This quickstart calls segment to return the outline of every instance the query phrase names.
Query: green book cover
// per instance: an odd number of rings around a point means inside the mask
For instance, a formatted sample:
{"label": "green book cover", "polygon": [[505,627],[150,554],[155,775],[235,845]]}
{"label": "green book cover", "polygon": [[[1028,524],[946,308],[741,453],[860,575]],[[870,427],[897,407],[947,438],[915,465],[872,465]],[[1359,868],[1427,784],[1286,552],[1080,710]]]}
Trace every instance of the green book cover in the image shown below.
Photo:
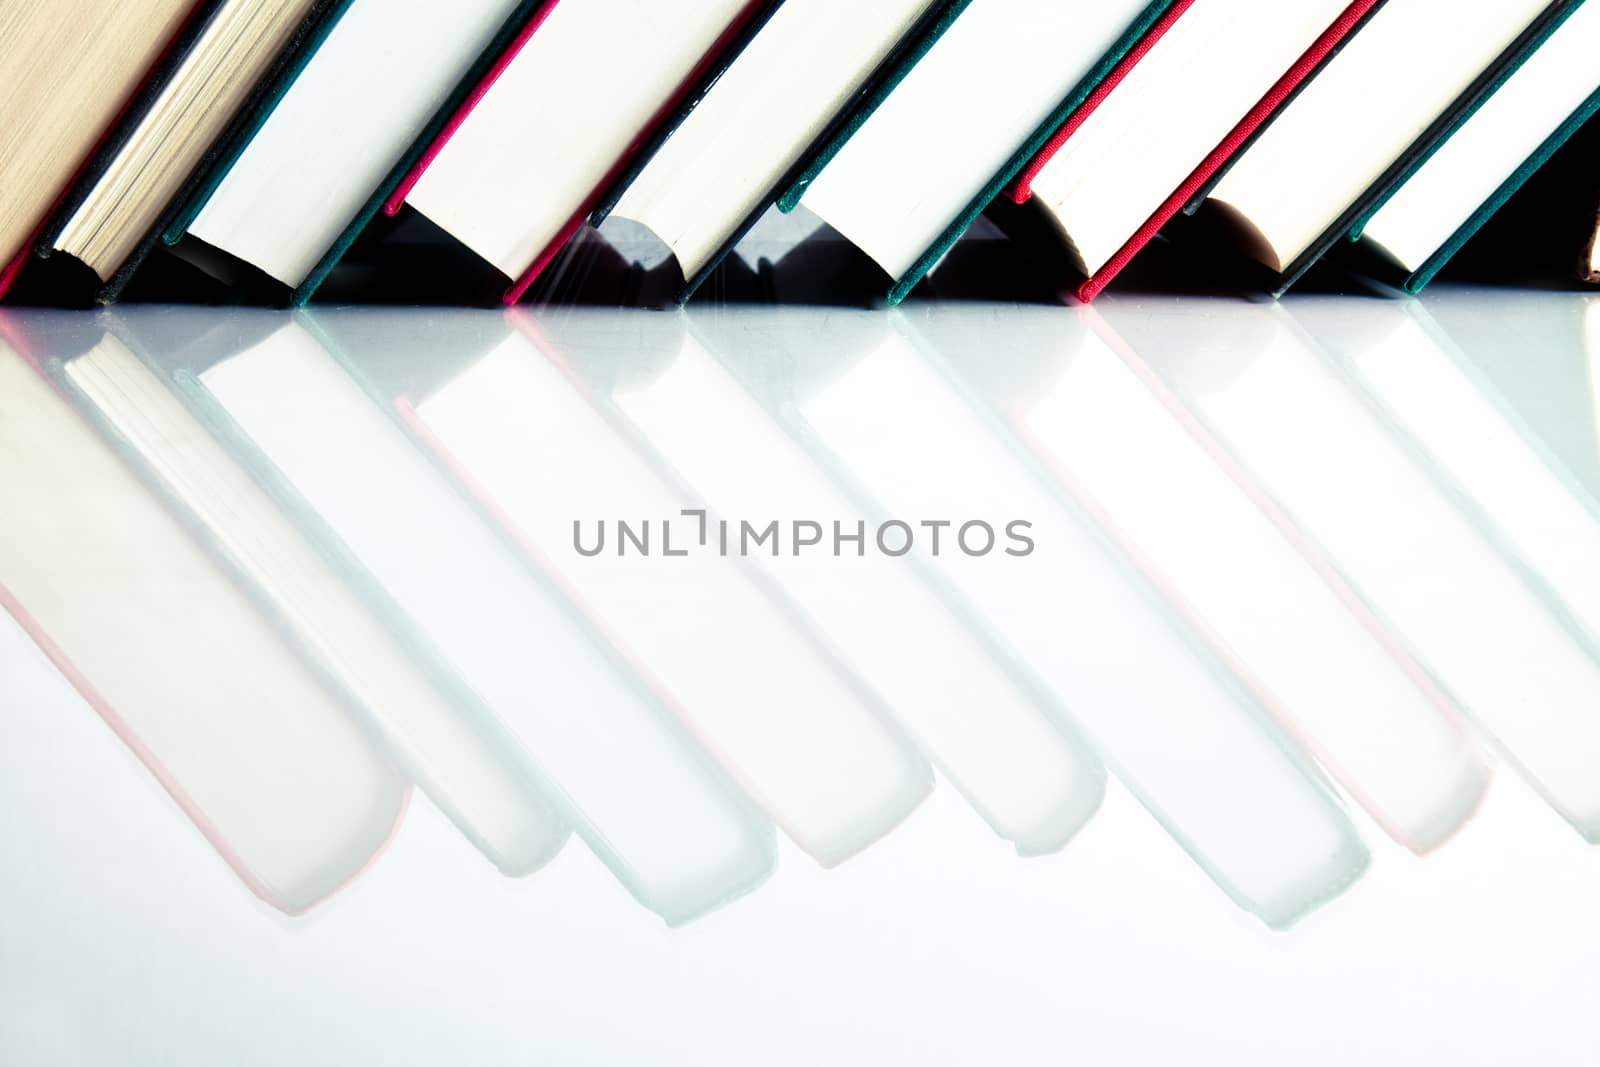
{"label": "green book cover", "polygon": [[1460,94],[1366,190],[1269,284],[1269,292],[1275,299],[1284,295],[1319,262],[1343,242],[1353,239],[1371,216],[1417,167],[1424,163],[1440,141],[1472,115],[1504,79],[1542,42],[1547,33],[1584,0],[1553,0],[1519,36]]}

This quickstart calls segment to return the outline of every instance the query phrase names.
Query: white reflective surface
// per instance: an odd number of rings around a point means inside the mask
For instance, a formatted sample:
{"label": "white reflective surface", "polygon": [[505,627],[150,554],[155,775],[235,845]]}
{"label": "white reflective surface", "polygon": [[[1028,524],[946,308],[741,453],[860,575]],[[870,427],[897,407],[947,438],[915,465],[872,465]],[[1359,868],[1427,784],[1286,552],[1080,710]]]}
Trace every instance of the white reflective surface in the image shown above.
{"label": "white reflective surface", "polygon": [[[1600,921],[1600,756],[1599,297],[1442,289],[1415,303],[1300,297],[1279,305],[1115,298],[1089,309],[912,304],[894,313],[788,310],[263,313],[134,308],[98,315],[0,313],[0,587],[0,907],[0,1062],[25,1064],[668,1063],[1590,1063]],[[404,779],[417,788],[386,849]],[[290,887],[263,892],[264,866]]]}

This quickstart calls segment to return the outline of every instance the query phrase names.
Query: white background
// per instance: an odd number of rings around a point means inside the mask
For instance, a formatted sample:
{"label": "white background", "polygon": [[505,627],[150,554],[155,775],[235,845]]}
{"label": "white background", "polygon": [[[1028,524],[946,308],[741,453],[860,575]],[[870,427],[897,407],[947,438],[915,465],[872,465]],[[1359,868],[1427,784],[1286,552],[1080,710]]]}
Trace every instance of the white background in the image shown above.
{"label": "white background", "polygon": [[1101,813],[1061,855],[1025,861],[1008,852],[945,786],[900,830],[843,868],[824,873],[787,846],[778,872],[763,890],[686,929],[671,930],[632,902],[576,843],[533,878],[507,881],[482,862],[423,798],[415,799],[397,840],[370,872],[306,920],[286,920],[252,898],[133,758],[9,623],[0,632],[0,915],[0,1063],[21,1065],[292,1064],[902,1064],[1595,1064],[1594,1005],[1600,1001],[1600,857],[1505,772],[1477,818],[1439,853],[1421,861],[1387,844],[1365,823],[1375,865],[1351,891],[1289,932],[1273,933],[1234,908],[1115,785]]}

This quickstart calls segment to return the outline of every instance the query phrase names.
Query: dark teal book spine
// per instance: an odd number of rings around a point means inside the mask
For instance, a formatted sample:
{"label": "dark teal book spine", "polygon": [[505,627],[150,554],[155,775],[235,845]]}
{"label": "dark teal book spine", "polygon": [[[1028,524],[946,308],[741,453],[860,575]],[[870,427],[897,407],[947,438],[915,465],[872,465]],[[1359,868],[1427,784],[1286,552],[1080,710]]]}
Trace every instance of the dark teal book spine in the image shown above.
{"label": "dark teal book spine", "polygon": [[285,94],[318,51],[354,0],[334,0],[323,8],[303,30],[285,53],[285,58],[264,84],[262,92],[214,150],[211,158],[187,191],[176,214],[169,222],[162,236],[163,243],[170,246],[178,242],[209,201],[224,178],[273,112]]}
{"label": "dark teal book spine", "polygon": [[1438,152],[1478,111],[1544,44],[1586,0],[1576,0],[1559,10],[1542,25],[1533,36],[1522,43],[1516,55],[1498,69],[1490,81],[1475,93],[1471,103],[1454,116],[1449,125],[1423,151],[1416,153],[1380,196],[1375,197],[1364,206],[1364,210],[1350,229],[1349,240],[1359,241],[1369,223],[1403,186],[1435,156]]}
{"label": "dark teal book spine", "polygon": [[1452,236],[1446,244],[1404,283],[1405,290],[1413,294],[1420,293],[1464,246],[1550,159],[1583,126],[1600,111],[1600,90],[1597,90],[1538,148]]}
{"label": "dark teal book spine", "polygon": [[1356,235],[1365,222],[1398,188],[1409,174],[1434,151],[1440,140],[1474,114],[1506,76],[1526,60],[1554,27],[1585,0],[1553,0],[1518,37],[1427,129],[1405,152],[1298,257],[1271,283],[1270,292],[1274,298],[1282,297],[1322,259],[1344,240]]}
{"label": "dark teal book spine", "polygon": [[781,212],[791,212],[799,203],[808,187],[850,139],[905,79],[970,4],[973,0],[952,0],[922,38],[906,53],[898,67],[886,76],[825,145],[817,152],[788,189],[776,202]]}

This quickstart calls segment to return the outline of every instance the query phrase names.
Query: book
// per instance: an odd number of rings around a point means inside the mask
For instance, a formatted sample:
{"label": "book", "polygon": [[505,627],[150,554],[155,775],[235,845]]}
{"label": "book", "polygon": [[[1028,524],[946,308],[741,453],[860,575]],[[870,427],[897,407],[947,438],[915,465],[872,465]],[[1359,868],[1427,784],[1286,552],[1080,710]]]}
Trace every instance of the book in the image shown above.
{"label": "book", "polygon": [[[118,446],[139,459],[196,528],[203,529],[239,579],[289,629],[305,653],[346,696],[403,771],[502,873],[519,877],[540,868],[559,850],[567,835],[544,793],[507,758],[515,744],[495,724],[422,668],[410,649],[362,601],[339,562],[302,532],[264,484],[222,443],[226,429],[191,409],[133,349],[154,347],[167,359],[217,358],[237,346],[264,342],[249,333],[187,329],[164,312],[126,313],[113,322],[113,332],[91,351],[62,365],[59,373],[64,386],[97,416]],[[268,336],[283,323],[265,315]]]}
{"label": "book", "polygon": [[520,32],[532,32],[548,6],[540,0],[469,0],[445,6],[420,0],[353,0],[272,104],[270,112],[238,151],[220,163],[164,237],[173,246],[187,235],[264,273],[290,293],[289,302],[303,305],[380,208],[420,152],[471,87]]}
{"label": "book", "polygon": [[270,905],[291,915],[306,912],[364,870],[391,838],[406,805],[407,785],[330,689],[172,511],[160,492],[102,438],[45,374],[66,343],[87,351],[109,342],[93,321],[68,326],[58,319],[29,338],[15,319],[5,323],[0,346],[0,485],[7,502],[7,521],[0,525],[0,602],[97,713],[143,763],[249,889]]}
{"label": "book", "polygon": [[394,411],[396,398],[454,372],[454,359],[482,354],[508,341],[507,325],[496,315],[412,313],[409,328],[397,330],[393,312],[298,315],[262,341],[190,370],[189,388],[229,418],[239,448],[248,448],[278,476],[304,526],[340,550],[375,609],[404,629],[420,660],[457,675],[515,742],[507,751],[550,797],[572,830],[636,900],[672,924],[685,923],[761,885],[776,863],[773,829],[680,725],[656,691],[576,611],[568,594],[525,563],[444,471],[415,446]]}
{"label": "book", "polygon": [[[749,332],[765,325],[759,318],[718,312],[681,323],[665,320],[661,329],[671,339],[648,366],[600,341],[606,320],[599,317],[560,324],[561,361],[601,413],[631,439],[662,473],[729,522],[760,516],[779,520],[795,543],[775,555],[762,552],[751,561],[804,623],[839,649],[936,768],[1000,837],[1031,857],[1063,848],[1099,807],[1105,772],[1086,746],[1023,681],[991,652],[983,640],[902,557],[832,551],[834,522],[846,531],[878,528],[875,519],[841,493],[803,450],[787,437],[712,353],[720,348],[736,358],[749,346],[772,350]],[[943,532],[948,544],[958,535],[952,525]]]}
{"label": "book", "polygon": [[[1600,113],[1578,127],[1545,158],[1541,151],[1528,159],[1545,159],[1536,167],[1518,168],[1516,190],[1508,197],[1496,197],[1493,211],[1480,210],[1472,220],[1475,228],[1465,241],[1451,245],[1451,254],[1438,275],[1439,279],[1505,288],[1509,285],[1534,290],[1559,290],[1583,286],[1579,273],[1587,242],[1595,227],[1597,188],[1592,161],[1600,149]],[[1368,249],[1346,243],[1340,250],[1340,263],[1351,274],[1380,289],[1396,293],[1407,274]],[[1546,143],[1552,147],[1562,139],[1559,135]]]}
{"label": "book", "polygon": [[224,0],[200,23],[170,64],[135,103],[45,231],[38,245],[42,256],[66,255],[87,267],[98,281],[100,301],[113,299],[155,243],[167,217],[237,120],[248,113],[277,66],[290,62],[296,47],[318,30],[332,0]]}
{"label": "book", "polygon": [[[626,659],[662,687],[686,725],[788,837],[824,867],[842,863],[898,826],[932,790],[932,771],[853,666],[795,620],[793,608],[754,574],[748,556],[778,550],[778,517],[719,515],[669,482],[603,419],[562,368],[563,348],[584,346],[604,356],[655,357],[680,336],[676,316],[649,316],[618,331],[613,317],[573,310],[539,320],[517,311],[518,334],[431,391],[404,398],[402,416],[528,556],[570,590]],[[629,534],[603,518],[638,515]]]}
{"label": "book", "polygon": [[[1357,390],[1326,345],[1345,330],[1352,311],[1388,306],[1383,302],[1304,297],[1291,304],[1221,302],[1203,319],[1185,314],[1181,332],[1169,331],[1180,310],[1142,303],[1108,319],[1188,411],[1226,451],[1252,493],[1270,501],[1325,553],[1346,580],[1541,796],[1588,841],[1600,836],[1600,790],[1582,767],[1600,754],[1600,725],[1589,710],[1600,697],[1600,663],[1587,643],[1499,550],[1380,411]],[[1308,333],[1303,316],[1314,309],[1323,317]]]}
{"label": "book", "polygon": [[430,145],[384,206],[392,215],[408,204],[511,280],[504,301],[514,304],[583,224],[636,154],[645,150],[686,101],[694,100],[733,50],[771,8],[753,0],[690,0],[670,6],[637,0],[566,0],[550,9],[537,33],[528,35],[493,68]]}
{"label": "book", "polygon": [[1128,53],[1171,24],[1172,16],[1193,1],[1150,3],[1146,0],[1118,0],[1092,5],[1066,5],[1047,0],[970,0],[952,7],[809,166],[779,202],[786,211],[803,205],[859,248],[891,279],[885,287],[890,304],[902,300],[1063,122]]}
{"label": "book", "polygon": [[0,69],[9,73],[0,84],[0,114],[7,116],[8,132],[0,147],[0,236],[0,298],[15,282],[52,210],[117,119],[127,101],[137,93],[196,10],[195,0],[66,0],[13,5],[0,32]]}
{"label": "book", "polygon": [[613,207],[596,213],[626,219],[648,228],[670,249],[685,282],[681,297],[686,299],[797,174],[796,168],[821,147],[877,76],[889,66],[922,25],[944,6],[934,0],[890,0],[865,6],[848,0],[790,0],[782,4],[694,108],[628,183]]}
{"label": "book", "polygon": [[1205,208],[1229,230],[1233,245],[1266,269],[1268,289],[1283,293],[1346,234],[1368,204],[1386,193],[1420,157],[1429,152],[1450,129],[1482,104],[1500,78],[1520,63],[1574,4],[1572,0],[1387,0],[1366,25],[1280,113],[1209,191]]}
{"label": "book", "polygon": [[983,320],[957,314],[940,316],[947,365],[1043,464],[1050,477],[1095,520],[1278,722],[1395,841],[1420,854],[1448,841],[1478,806],[1490,775],[1456,705],[1290,521],[1241,485],[1236,468],[1100,315],[1079,316],[1069,329],[1046,309],[1017,309],[1009,343],[1032,374],[998,368],[985,350]]}
{"label": "book", "polygon": [[1380,271],[1399,279],[1401,287],[1412,294],[1421,291],[1463,245],[1600,109],[1600,74],[1595,73],[1594,57],[1600,53],[1600,3],[1585,3],[1571,10],[1518,68],[1507,75],[1483,104],[1448,135],[1447,139],[1356,224],[1351,235],[1377,262]]}
{"label": "book", "polygon": [[1031,204],[1048,229],[1060,240],[1075,272],[1084,279],[1075,291],[1079,300],[1090,301],[1128,264],[1341,45],[1377,5],[1377,0],[1330,0],[1285,4],[1270,0],[1197,0],[1142,54],[1128,57],[1100,93],[1078,110],[1019,176],[1010,193],[1014,202]]}

